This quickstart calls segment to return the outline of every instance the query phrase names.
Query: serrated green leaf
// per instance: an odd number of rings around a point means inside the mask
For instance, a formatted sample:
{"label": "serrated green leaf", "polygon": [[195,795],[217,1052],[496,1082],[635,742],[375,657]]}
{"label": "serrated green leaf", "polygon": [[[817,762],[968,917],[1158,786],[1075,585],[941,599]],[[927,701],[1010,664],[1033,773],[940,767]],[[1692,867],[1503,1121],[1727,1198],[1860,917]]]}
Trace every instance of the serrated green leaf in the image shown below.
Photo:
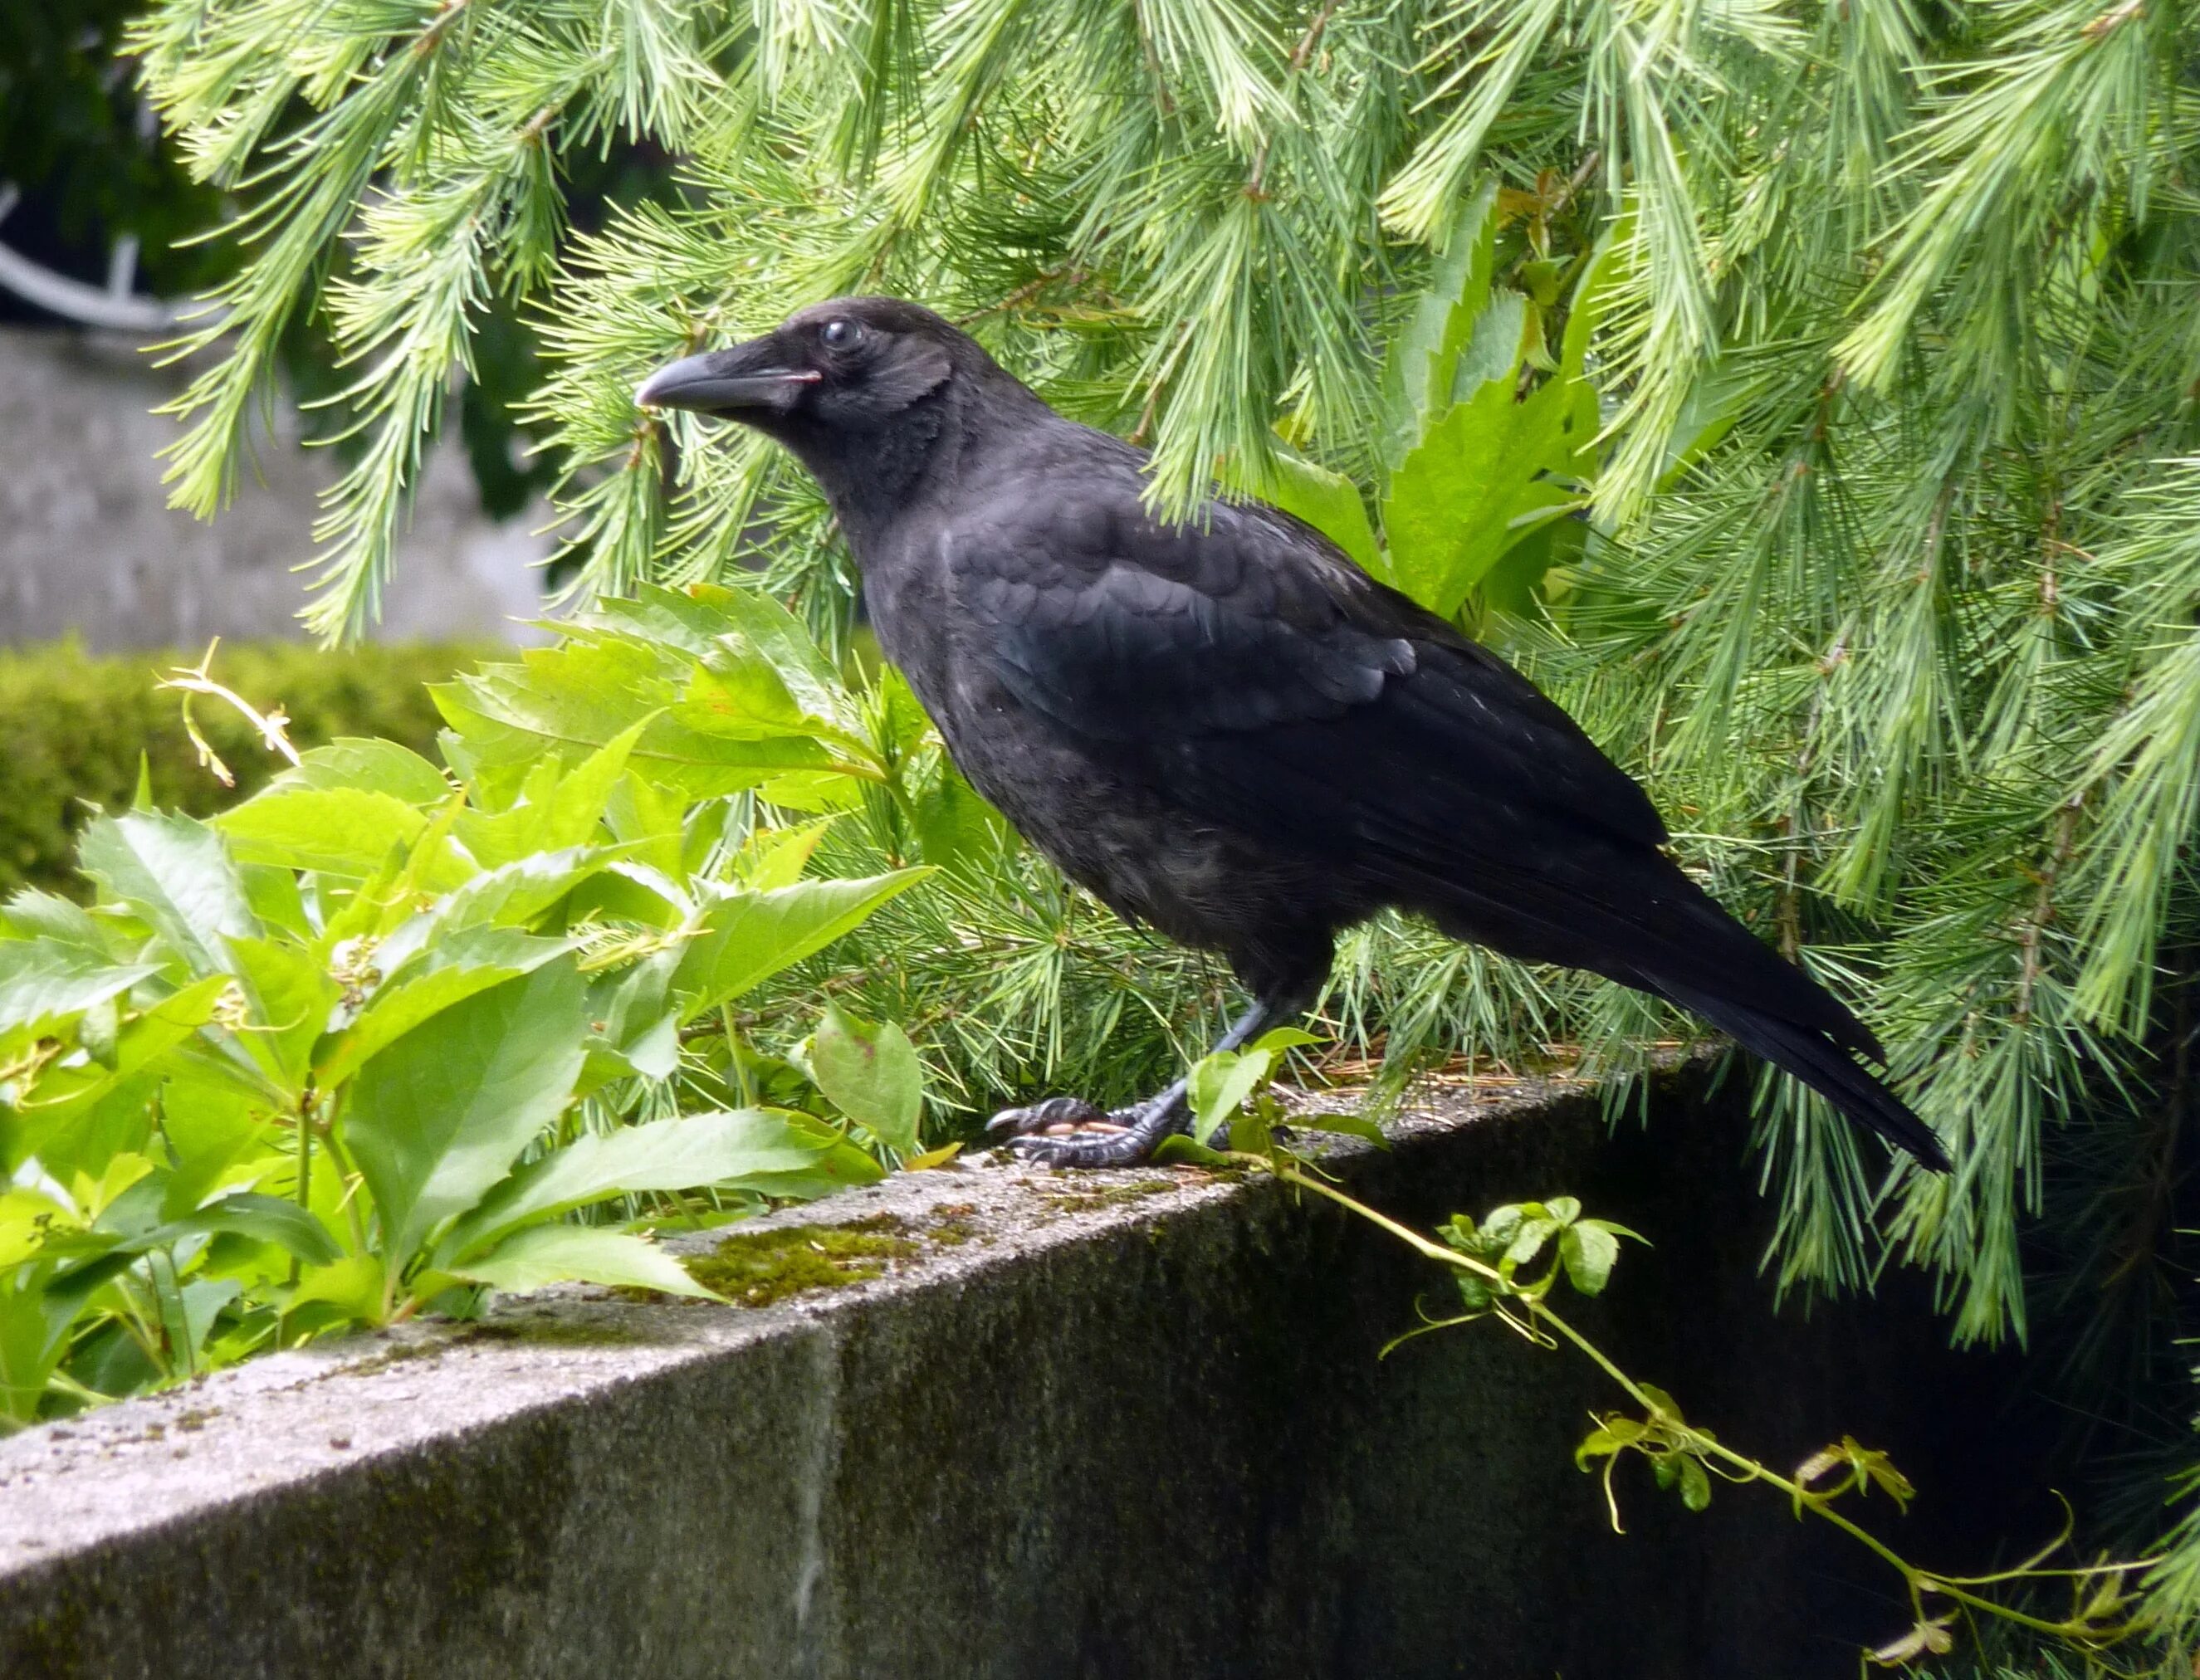
{"label": "serrated green leaf", "polygon": [[531,973],[567,951],[565,941],[537,938],[510,928],[476,928],[462,930],[430,949],[419,962],[384,982],[348,1027],[325,1048],[315,1074],[324,1088],[331,1088],[352,1076],[368,1059],[440,1013],[483,992]]}
{"label": "serrated green leaf", "polygon": [[1413,315],[1392,342],[1383,374],[1383,415],[1380,429],[1381,454],[1385,465],[1395,471],[1421,438],[1432,415],[1440,412],[1450,389],[1457,358],[1487,300],[1495,258],[1496,182],[1486,179],[1463,207],[1445,243],[1428,289],[1417,301]]}
{"label": "serrated green leaf", "polygon": [[1565,385],[1547,381],[1524,401],[1515,401],[1509,381],[1492,381],[1437,419],[1395,471],[1383,512],[1387,547],[1384,579],[1441,617],[1455,614],[1469,592],[1535,522],[1560,513],[1577,499],[1568,485],[1542,475],[1559,462],[1570,462],[1573,416]]}
{"label": "serrated green leaf", "polygon": [[117,964],[99,951],[46,938],[0,941],[0,1031],[43,1028],[122,995],[138,981],[161,972],[155,964]]}
{"label": "serrated green leaf", "polygon": [[475,995],[438,1012],[367,1059],[352,1084],[342,1128],[352,1158],[364,1176],[383,1229],[382,1248],[393,1275],[407,1263],[429,1233],[446,1219],[471,1210],[509,1171],[515,1158],[565,1108],[582,1062],[584,987],[570,965],[561,962]]}
{"label": "serrated green leaf", "polygon": [[727,626],[717,639],[719,647],[705,655],[706,662],[719,668],[729,659],[759,659],[769,665],[805,714],[834,725],[851,738],[859,739],[860,724],[840,676],[803,623],[779,601],[761,589],[721,586],[698,586],[696,599],[723,613]]}
{"label": "serrated green leaf", "polygon": [[217,974],[197,980],[125,1021],[118,1033],[112,1062],[77,1066],[51,1066],[38,1078],[20,1116],[22,1129],[11,1134],[9,1145],[36,1152],[40,1131],[65,1123],[76,1109],[97,1101],[140,1069],[160,1065],[212,1018],[216,1001],[232,983],[227,974]]}
{"label": "serrated green leaf", "polygon": [[813,954],[860,924],[886,902],[924,878],[928,870],[916,869],[852,880],[811,880],[767,893],[734,892],[717,900],[705,911],[698,936],[686,943],[673,987],[683,1000],[681,1018],[684,1022],[741,994],[772,975]]}
{"label": "serrated green leaf", "polygon": [[227,965],[221,942],[229,936],[257,937],[262,931],[237,869],[216,831],[195,819],[170,813],[136,811],[97,819],[86,828],[79,852],[79,865],[115,900],[134,910],[193,974],[205,977],[222,971]]}
{"label": "serrated green leaf", "polygon": [[10,936],[25,939],[47,939],[65,945],[79,946],[97,953],[106,954],[108,948],[97,920],[80,905],[57,894],[26,887],[10,897],[0,909],[0,921]]}
{"label": "serrated green leaf", "polygon": [[529,855],[481,874],[448,893],[422,924],[421,938],[430,940],[442,940],[460,930],[478,926],[524,928],[541,916],[582,882],[608,865],[615,855],[606,848],[573,847]]}
{"label": "serrated green leaf", "polygon": [[515,1228],[618,1195],[724,1185],[739,1188],[752,1178],[812,1172],[830,1146],[797,1127],[778,1110],[747,1109],[690,1115],[587,1135],[518,1169],[454,1225],[438,1247],[437,1264],[446,1269]]}
{"label": "serrated green leaf", "polygon": [[1506,1247],[1502,1263],[1514,1270],[1530,1264],[1553,1235],[1560,1230],[1558,1222],[1548,1217],[1530,1216],[1523,1218]]}
{"label": "serrated green leaf", "polygon": [[828,817],[800,823],[755,830],[744,844],[734,860],[734,873],[743,886],[756,891],[769,891],[795,885],[834,818]]}
{"label": "serrated green leaf", "polygon": [[342,737],[305,752],[297,765],[284,769],[270,783],[271,791],[292,789],[351,790],[382,793],[424,809],[439,805],[452,792],[448,781],[431,762],[397,742],[381,739]]}
{"label": "serrated green leaf", "polygon": [[295,787],[266,791],[212,820],[229,842],[235,856],[244,862],[319,871],[342,879],[361,881],[378,871],[394,850],[409,848],[427,826],[428,819],[418,809],[388,793],[344,787]]}
{"label": "serrated green leaf", "polygon": [[556,1225],[528,1227],[512,1234],[488,1253],[450,1269],[450,1275],[508,1291],[522,1291],[566,1281],[652,1289],[663,1293],[717,1300],[722,1297],[695,1280],[676,1260],[641,1237],[599,1227]]}

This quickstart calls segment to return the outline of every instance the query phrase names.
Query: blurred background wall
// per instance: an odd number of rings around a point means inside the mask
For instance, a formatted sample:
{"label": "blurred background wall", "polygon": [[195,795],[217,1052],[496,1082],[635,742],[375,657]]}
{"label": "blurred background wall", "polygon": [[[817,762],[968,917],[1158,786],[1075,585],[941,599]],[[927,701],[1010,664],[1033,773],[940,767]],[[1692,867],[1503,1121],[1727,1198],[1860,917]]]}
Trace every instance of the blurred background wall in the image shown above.
{"label": "blurred background wall", "polygon": [[[260,448],[258,475],[242,483],[235,503],[211,524],[167,506],[158,451],[176,436],[176,422],[151,412],[180,386],[178,371],[158,369],[130,335],[20,322],[0,326],[0,644],[14,646],[76,634],[94,650],[194,647],[217,635],[232,640],[296,637],[303,579],[291,569],[309,557],[318,492],[336,476],[332,454],[301,447],[288,404],[277,406],[276,432]],[[377,637],[387,640],[512,640],[542,611],[541,562],[551,545],[535,532],[548,516],[539,502],[502,521],[489,517],[463,449],[449,442],[433,454]]]}
{"label": "blurred background wall", "polygon": [[[339,418],[308,406],[354,375],[339,368],[311,322],[288,334],[256,477],[243,483],[234,506],[209,525],[168,508],[158,451],[179,435],[176,420],[150,413],[179,389],[183,371],[160,368],[141,347],[173,337],[175,315],[234,272],[237,246],[197,237],[236,214],[225,192],[191,179],[160,132],[120,46],[139,0],[0,0],[0,648],[74,636],[94,649],[193,648],[216,634],[231,640],[297,639],[318,493],[341,470],[333,451],[301,447],[310,428],[335,431]],[[444,439],[432,456],[377,639],[482,642],[526,637],[519,622],[541,612],[545,467],[530,459],[508,403],[535,381],[532,334],[510,308],[493,307],[481,323],[473,376],[452,392]]]}

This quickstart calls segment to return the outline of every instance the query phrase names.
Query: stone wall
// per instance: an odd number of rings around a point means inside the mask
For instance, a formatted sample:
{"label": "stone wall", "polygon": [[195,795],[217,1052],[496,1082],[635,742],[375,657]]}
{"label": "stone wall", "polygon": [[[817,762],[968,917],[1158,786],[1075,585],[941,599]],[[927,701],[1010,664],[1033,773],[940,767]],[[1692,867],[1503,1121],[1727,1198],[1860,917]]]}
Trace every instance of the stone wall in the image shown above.
{"label": "stone wall", "polygon": [[[229,638],[296,637],[304,580],[291,569],[311,556],[317,494],[336,476],[334,459],[279,436],[262,441],[255,472],[247,468],[235,503],[211,524],[167,507],[159,451],[179,434],[174,419],[149,413],[181,387],[180,372],[159,369],[130,342],[55,330],[0,328],[0,646],[50,640],[76,631],[94,649],[197,647],[216,634]],[[499,524],[483,517],[464,454],[452,443],[435,450],[422,486],[379,635],[390,639],[511,640],[516,623],[541,612],[539,559],[548,551],[539,514]]]}
{"label": "stone wall", "polygon": [[[478,1327],[426,1327],[288,1355],[0,1443],[0,1673],[19,1679],[578,1676],[849,1680],[1472,1676],[1488,1680],[1846,1680],[1859,1646],[1906,1625],[1896,1583],[1842,1537],[1795,1519],[1778,1496],[1719,1484],[1709,1512],[1692,1516],[1632,1464],[1618,1478],[1628,1533],[1612,1533],[1598,1482],[1571,1460],[1591,1410],[1619,1399],[1586,1364],[1486,1325],[1422,1338],[1378,1360],[1384,1342],[1453,1297],[1441,1274],[1326,1204],[1300,1205],[1274,1185],[1164,1170],[1068,1176],[975,1166],[916,1174],[777,1220],[898,1219],[914,1253],[879,1281],[760,1308],[639,1304],[579,1290],[507,1300]],[[2028,1458],[2004,1363],[1955,1355],[1915,1294],[1776,1315],[1758,1267],[1768,1216],[1738,1149],[1746,1118],[1695,1065],[1658,1083],[1652,1125],[1607,1133],[1593,1092],[1531,1086],[1400,1126],[1393,1153],[1350,1147],[1335,1164],[1360,1194],[1415,1220],[1565,1190],[1650,1236],[1579,1321],[1722,1437],[1788,1465],[1846,1431],[1891,1451],[1922,1490],[1906,1520],[1877,1501],[1863,1513],[1943,1569],[1983,1565],[1997,1536],[2051,1531],[2054,1514],[2012,1501]]]}

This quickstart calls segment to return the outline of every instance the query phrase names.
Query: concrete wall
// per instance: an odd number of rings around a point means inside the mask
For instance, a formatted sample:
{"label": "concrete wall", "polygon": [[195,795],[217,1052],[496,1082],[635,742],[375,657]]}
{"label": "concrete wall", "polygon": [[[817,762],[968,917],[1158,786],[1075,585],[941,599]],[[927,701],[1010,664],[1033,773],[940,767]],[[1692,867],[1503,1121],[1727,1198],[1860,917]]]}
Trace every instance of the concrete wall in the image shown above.
{"label": "concrete wall", "polygon": [[[1778,1498],[1720,1485],[1710,1512],[1692,1517],[1631,1466],[1620,1479],[1630,1532],[1611,1533],[1598,1485],[1571,1460],[1590,1409],[1616,1399],[1583,1364],[1486,1326],[1424,1338],[1378,1363],[1383,1343],[1449,1293],[1441,1276],[1324,1204],[1298,1206],[1269,1181],[1218,1185],[1183,1171],[1064,1177],[976,1167],[920,1174],[786,1219],[898,1215],[922,1253],[877,1283],[761,1309],[637,1305],[579,1291],[507,1301],[489,1323],[307,1350],[0,1443],[0,1675],[32,1677],[1477,1677],[1494,1680],[1794,1680],[1856,1674],[1856,1646],[1904,1627],[1894,1584],[1836,1537],[1795,1521]],[[1789,1465],[1846,1430],[1892,1450],[1923,1490],[1901,1542],[1951,1572],[1981,1563],[1994,1534],[2032,1531],[1997,1486],[2025,1479],[2000,1364],[1950,1355],[1923,1304],[1905,1296],[1776,1319],[1757,1269],[1766,1219],[1738,1156],[1742,1118],[1695,1068],[1661,1084],[1653,1128],[1608,1138],[1590,1093],[1534,1087],[1402,1127],[1395,1153],[1340,1162],[1359,1191],[1414,1220],[1564,1190],[1653,1237],[1583,1320],[1619,1357],[1727,1437]]]}
{"label": "concrete wall", "polygon": [[[48,640],[77,630],[94,649],[196,646],[215,634],[231,638],[296,637],[304,584],[291,568],[311,557],[317,493],[336,476],[333,458],[279,437],[262,442],[256,476],[247,470],[236,503],[210,525],[167,506],[159,451],[179,435],[176,421],[149,412],[181,388],[180,371],[158,369],[129,342],[66,331],[0,328],[0,645]],[[436,451],[422,487],[380,635],[390,639],[499,639],[541,611],[537,562],[548,550],[536,516],[498,524],[483,517],[464,454],[451,444]]]}

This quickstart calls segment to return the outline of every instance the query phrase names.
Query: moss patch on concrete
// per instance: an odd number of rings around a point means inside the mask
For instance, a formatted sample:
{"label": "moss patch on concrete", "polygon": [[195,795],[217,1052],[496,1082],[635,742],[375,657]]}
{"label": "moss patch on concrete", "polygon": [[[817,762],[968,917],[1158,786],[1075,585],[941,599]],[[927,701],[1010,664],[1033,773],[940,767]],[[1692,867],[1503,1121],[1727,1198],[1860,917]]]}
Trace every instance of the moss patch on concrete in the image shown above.
{"label": "moss patch on concrete", "polygon": [[881,1277],[890,1261],[911,1257],[920,1248],[906,1233],[906,1223],[894,1215],[881,1215],[840,1226],[805,1225],[731,1236],[719,1242],[711,1254],[687,1259],[686,1267],[697,1280],[738,1304],[759,1308],[805,1291],[845,1287]]}
{"label": "moss patch on concrete", "polygon": [[1113,1185],[1096,1190],[1044,1195],[1045,1206],[1051,1211],[1058,1213],[1080,1213],[1098,1211],[1185,1187],[1179,1181],[1165,1179],[1149,1179],[1126,1185]]}

